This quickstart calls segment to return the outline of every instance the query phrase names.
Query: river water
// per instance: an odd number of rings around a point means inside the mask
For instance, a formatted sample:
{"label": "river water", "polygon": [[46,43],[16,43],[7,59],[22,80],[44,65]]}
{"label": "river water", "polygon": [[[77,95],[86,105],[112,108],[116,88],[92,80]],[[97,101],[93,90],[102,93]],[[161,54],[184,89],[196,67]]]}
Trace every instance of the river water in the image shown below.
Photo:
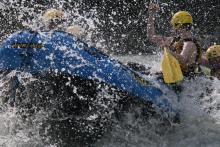
{"label": "river water", "polygon": [[[182,83],[183,87],[183,91],[179,94],[179,103],[178,105],[181,109],[183,113],[180,124],[176,124],[169,128],[158,127],[158,120],[152,120],[144,125],[132,116],[132,113],[128,114],[127,120],[123,121],[127,123],[117,125],[110,134],[103,139],[99,146],[114,147],[112,146],[137,147],[147,146],[152,147],[218,147],[220,144],[219,136],[220,138],[220,89],[220,81],[216,79],[212,80],[202,77],[196,79],[191,81],[187,80]],[[138,56],[116,57],[120,60],[125,63],[130,61],[139,63],[143,64],[147,67],[152,67],[152,72],[160,70],[161,54],[156,56]],[[207,91],[211,90],[211,92]]]}
{"label": "river water", "polygon": [[[154,147],[219,147],[220,143],[220,91],[219,80],[202,77],[199,77],[194,80],[187,80],[182,82],[183,88],[182,92],[175,98],[179,100],[177,105],[181,110],[181,123],[178,124],[174,123],[168,126],[162,124],[160,120],[153,118],[146,120],[136,116],[137,111],[133,112],[131,111],[126,113],[121,121],[116,122],[108,132],[92,146],[99,147],[113,147],[117,146],[126,147],[147,147],[145,146]],[[34,146],[38,147],[45,146],[58,146],[56,145],[45,145],[42,140],[42,136],[39,135],[39,129],[44,118],[47,114],[39,112],[34,118],[32,116],[30,121],[23,122],[19,115],[16,115],[16,108],[7,108],[9,109],[2,108],[0,115],[0,146],[5,147],[27,147]],[[151,72],[155,72],[160,70],[161,55],[135,56],[131,55],[129,56],[119,56],[113,57],[124,63],[130,61],[145,65],[147,67],[151,67]],[[0,86],[1,94],[3,94],[9,88],[1,76]],[[30,74],[25,74],[22,76],[30,78]],[[43,140],[51,139],[44,136]],[[152,75],[147,78],[154,78]]]}
{"label": "river water", "polygon": [[[212,79],[203,77],[199,77],[193,80],[186,80],[181,83],[183,89],[181,93],[179,93],[177,97],[173,97],[173,99],[178,99],[178,103],[174,105],[181,110],[181,123],[178,124],[174,123],[168,126],[164,125],[161,121],[155,118],[150,118],[147,120],[136,116],[138,110],[127,112],[121,121],[116,122],[106,134],[92,146],[97,147],[155,147],[220,147],[220,81],[216,79]],[[0,147],[56,147],[59,145],[53,144],[49,144],[45,145],[42,140],[50,140],[49,136],[41,136],[39,130],[45,117],[47,117],[47,113],[43,112],[39,112],[36,116],[28,118],[27,117],[25,123],[21,117],[22,116],[17,115],[18,110],[13,107],[5,108],[1,105],[0,110]],[[116,56],[112,57],[124,63],[126,63],[130,61],[145,65],[146,67],[150,67],[151,74],[161,70],[161,54],[156,55],[136,55]],[[10,74],[8,78],[0,77],[0,96],[6,94],[11,95],[15,94],[9,88],[6,81],[10,78]],[[19,14],[20,18],[24,12],[27,12],[38,18],[39,14],[35,16],[35,12],[27,8],[20,9],[22,10]],[[18,79],[25,84],[25,77],[26,78],[33,80],[30,74],[25,73],[22,75],[24,79]],[[22,23],[31,27],[34,23],[25,21]],[[7,8],[5,4],[0,2],[0,8],[3,9]],[[155,77],[152,75],[146,75],[148,78],[153,80]],[[88,20],[87,24],[92,27],[93,25],[90,20]],[[11,0],[12,6],[17,7],[13,4],[17,2]],[[58,5],[60,2],[56,0]],[[40,20],[36,19],[36,23]],[[170,93],[173,91],[165,91]],[[14,73],[11,73],[12,78]]]}

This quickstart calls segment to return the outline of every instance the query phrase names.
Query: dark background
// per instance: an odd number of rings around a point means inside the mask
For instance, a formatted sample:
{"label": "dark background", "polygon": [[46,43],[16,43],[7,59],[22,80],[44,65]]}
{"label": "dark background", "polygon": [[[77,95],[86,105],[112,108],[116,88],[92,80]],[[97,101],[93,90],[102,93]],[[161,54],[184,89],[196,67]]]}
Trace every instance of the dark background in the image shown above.
{"label": "dark background", "polygon": [[[32,22],[36,17],[32,13],[40,14],[48,8],[52,8],[61,7],[73,15],[70,19],[74,20],[76,11],[86,18],[94,18],[94,22],[97,30],[93,31],[92,40],[95,43],[102,40],[103,48],[107,49],[110,53],[120,54],[135,53],[152,53],[153,48],[148,46],[155,46],[149,42],[147,38],[147,32],[146,25],[147,27],[148,6],[149,0],[16,0],[16,2],[10,2],[3,0],[0,3],[2,5],[0,15],[1,39],[2,39],[9,34],[18,30],[26,28],[22,24],[23,20]],[[203,48],[205,48],[215,42],[219,43],[220,25],[220,0],[160,0],[161,10],[156,17],[157,27],[157,33],[165,35],[169,35],[171,26],[169,21],[172,16],[172,14],[180,10],[186,10],[190,12],[194,18],[195,28],[195,32],[201,36]],[[206,39],[207,35],[219,37],[216,39]],[[95,10],[95,14],[93,10]]]}

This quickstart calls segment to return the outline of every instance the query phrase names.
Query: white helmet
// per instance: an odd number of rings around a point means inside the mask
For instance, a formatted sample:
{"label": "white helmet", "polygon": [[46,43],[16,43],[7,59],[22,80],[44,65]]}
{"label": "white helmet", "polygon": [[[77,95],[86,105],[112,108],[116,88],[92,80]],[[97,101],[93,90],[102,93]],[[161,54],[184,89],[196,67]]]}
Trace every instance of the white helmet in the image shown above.
{"label": "white helmet", "polygon": [[81,37],[84,35],[84,29],[81,27],[77,25],[72,25],[68,27],[67,26],[66,32],[70,33],[80,38]]}

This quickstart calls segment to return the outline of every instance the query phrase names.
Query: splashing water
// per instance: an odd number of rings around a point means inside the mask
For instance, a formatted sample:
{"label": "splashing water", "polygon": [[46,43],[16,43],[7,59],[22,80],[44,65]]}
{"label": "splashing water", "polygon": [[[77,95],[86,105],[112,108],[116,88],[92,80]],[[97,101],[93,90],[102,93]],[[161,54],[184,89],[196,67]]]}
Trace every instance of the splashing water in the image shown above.
{"label": "splashing water", "polygon": [[[94,146],[101,147],[116,147],[114,146],[139,147],[145,146],[154,147],[209,147],[219,147],[220,143],[220,81],[216,79],[210,80],[209,78],[199,77],[192,81],[187,80],[182,83],[183,90],[176,99],[179,99],[178,107],[181,109],[181,124],[173,124],[169,126],[164,125],[159,119],[151,118],[146,120],[139,115],[139,109],[131,111],[124,114],[122,120],[114,122],[112,129],[103,136]],[[50,146],[57,146],[49,144],[45,145],[42,140],[50,139],[46,137],[42,139],[39,133],[39,129],[47,116],[46,112],[40,112],[33,117],[26,118],[26,120],[17,114],[18,110],[14,108],[8,107],[7,108],[1,107],[0,110],[0,146],[8,147]],[[18,17],[24,26],[28,26],[34,30],[38,30],[42,24],[39,24],[41,13],[35,12],[33,8],[25,7],[22,3],[18,6],[12,4],[16,3],[12,0],[8,2],[4,0],[0,4],[0,9],[3,10],[12,7],[19,10]],[[124,62],[131,61],[139,63],[151,68],[151,72],[161,71],[160,66],[161,55],[153,56],[130,56],[114,57]],[[90,19],[85,17],[80,14],[77,8],[74,8],[69,15],[74,15],[74,21],[87,29],[87,31],[94,31],[96,28],[94,21],[99,22],[94,18]],[[5,92],[10,91],[7,83],[13,76],[14,73],[8,77],[1,77],[0,84],[0,95],[5,94]],[[23,74],[24,79],[17,79],[25,85],[25,79],[34,80],[29,74]],[[59,7],[62,8],[65,2],[56,0],[54,4]],[[25,20],[23,18],[27,13],[33,17],[33,19]],[[102,39],[96,42],[96,46],[103,47]],[[88,33],[88,41],[92,38],[92,33]],[[43,11],[47,7],[39,7]],[[94,10],[91,15],[95,15],[96,11]],[[66,25],[71,25],[71,21]]]}
{"label": "splashing water", "polygon": [[[174,147],[178,146],[183,147],[199,147],[204,146],[217,147],[220,143],[219,136],[220,138],[220,133],[219,116],[220,112],[219,105],[220,96],[219,89],[220,89],[219,85],[220,81],[216,79],[212,80],[208,78],[203,77],[199,77],[194,80],[185,80],[182,84],[182,92],[178,95],[179,101],[178,105],[181,110],[181,124],[173,124],[173,126],[168,128],[161,127],[158,120],[150,119],[147,123],[143,123],[140,119],[136,118],[132,112],[127,114],[126,119],[122,124],[117,124],[110,133],[102,140],[96,146],[104,146],[108,147],[119,146],[139,147],[143,146],[162,147]],[[130,62],[128,61],[137,62],[143,64],[147,66],[154,64],[153,69],[158,69],[160,62],[157,61],[160,56],[150,56],[116,57],[124,62]]]}
{"label": "splashing water", "polygon": [[[124,113],[122,118],[114,123],[110,131],[105,134],[94,146],[101,147],[125,146],[134,147],[146,146],[158,147],[156,146],[167,147],[169,146],[174,147],[178,146],[183,147],[187,146],[190,147],[198,147],[205,146],[217,147],[220,143],[219,139],[220,135],[220,119],[219,117],[220,113],[219,104],[220,96],[219,91],[220,89],[219,84],[219,80],[215,79],[211,80],[209,78],[199,77],[194,80],[187,80],[182,83],[183,91],[178,95],[179,101],[178,106],[181,110],[181,123],[179,124],[165,125],[160,119],[154,118],[146,119],[139,115],[141,110],[137,109],[134,109]],[[24,119],[17,115],[18,110],[9,107],[8,109],[3,108],[1,109],[0,118],[1,123],[0,128],[1,129],[0,136],[0,144],[5,147],[24,146],[53,146],[43,144],[42,138],[39,134],[39,129],[48,115],[44,112],[40,112],[33,117],[31,117],[24,122]],[[139,60],[136,60],[137,56],[130,57],[123,56],[125,57],[115,57],[120,59],[122,62],[126,62],[130,60],[142,63],[150,63],[149,61],[156,63],[151,67],[156,69],[160,63],[158,60],[158,56],[141,56]],[[2,78],[0,82],[1,86],[1,96],[7,89],[7,78],[13,77],[16,74],[12,72],[8,77]],[[22,77],[26,78],[18,78],[25,86],[26,79],[36,80],[29,75],[30,74],[23,73]],[[50,138],[44,138],[45,141]]]}

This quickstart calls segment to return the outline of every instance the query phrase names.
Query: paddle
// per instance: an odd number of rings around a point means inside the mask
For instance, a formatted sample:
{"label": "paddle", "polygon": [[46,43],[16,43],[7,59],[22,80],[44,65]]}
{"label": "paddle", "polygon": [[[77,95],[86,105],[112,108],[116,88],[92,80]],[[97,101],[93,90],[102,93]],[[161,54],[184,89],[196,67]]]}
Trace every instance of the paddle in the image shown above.
{"label": "paddle", "polygon": [[163,76],[165,83],[171,84],[169,83],[175,83],[179,81],[183,80],[183,76],[178,60],[172,55],[167,51],[167,48],[164,48],[164,56],[162,62],[162,70]]}

